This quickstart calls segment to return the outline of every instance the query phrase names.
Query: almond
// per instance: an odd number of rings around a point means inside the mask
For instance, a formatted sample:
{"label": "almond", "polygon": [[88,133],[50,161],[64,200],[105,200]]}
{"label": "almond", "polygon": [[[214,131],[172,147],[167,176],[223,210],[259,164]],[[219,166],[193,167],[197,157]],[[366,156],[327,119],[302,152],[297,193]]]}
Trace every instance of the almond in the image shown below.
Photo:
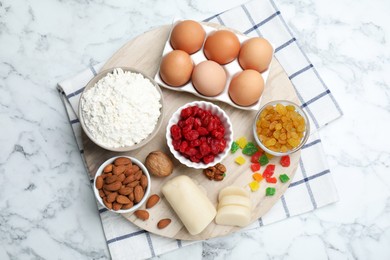
{"label": "almond", "polygon": [[117,175],[114,175],[110,176],[105,179],[105,183],[108,184],[115,183],[113,182],[117,181],[118,177]]}
{"label": "almond", "polygon": [[112,176],[112,175],[111,171],[110,173],[104,173],[101,175],[103,179],[105,179],[110,176]]}
{"label": "almond", "polygon": [[115,158],[114,164],[115,166],[124,165],[131,164],[131,160],[128,158],[124,157],[120,157],[116,159]]}
{"label": "almond", "polygon": [[123,205],[119,203],[115,202],[112,204],[112,209],[116,211],[121,209]]}
{"label": "almond", "polygon": [[146,189],[146,188],[148,184],[148,180],[146,176],[144,175],[142,175],[140,179],[140,184],[145,191]]}
{"label": "almond", "polygon": [[106,184],[102,187],[105,189],[109,191],[116,191],[120,189],[122,185],[122,183],[118,181],[115,182],[110,184]]}
{"label": "almond", "polygon": [[123,184],[125,184],[125,185],[134,181],[135,181],[135,176],[133,175],[131,175],[127,177],[123,180]]}
{"label": "almond", "polygon": [[123,195],[118,195],[116,198],[116,202],[117,202],[121,204],[127,204],[131,202],[130,199]]}
{"label": "almond", "polygon": [[152,194],[154,195],[151,195],[147,201],[146,206],[147,209],[151,208],[157,204],[159,202],[160,198],[157,194]]}
{"label": "almond", "polygon": [[133,203],[134,199],[134,192],[132,191],[128,196],[128,197]]}
{"label": "almond", "polygon": [[128,184],[127,186],[131,188],[135,187],[135,186],[139,185],[139,181],[137,180],[138,181],[134,181]]}
{"label": "almond", "polygon": [[105,166],[103,170],[104,173],[107,173],[112,172],[113,166],[112,164],[109,164]]}
{"label": "almond", "polygon": [[106,196],[102,189],[100,189],[99,192],[99,196],[102,198]]}
{"label": "almond", "polygon": [[109,203],[106,199],[105,197],[103,200],[104,205],[109,209],[112,209],[112,203]]}
{"label": "almond", "polygon": [[127,195],[126,196],[130,194],[132,191],[133,193],[133,188],[127,187],[123,187],[119,190],[119,194],[123,195]]}
{"label": "almond", "polygon": [[127,168],[125,172],[125,173],[127,176],[133,174],[134,174],[138,171],[140,170],[138,166],[133,164],[132,166]]}
{"label": "almond", "polygon": [[[104,189],[102,189],[105,195],[107,196],[112,192],[110,191],[109,191],[103,188]],[[104,186],[103,185],[103,187],[104,187]]]}
{"label": "almond", "polygon": [[136,210],[134,213],[136,217],[144,221],[148,219],[149,219],[149,215],[148,211],[144,210]]}
{"label": "almond", "polygon": [[135,203],[139,203],[142,199],[144,195],[144,191],[140,185],[137,185],[134,189],[134,201]]}
{"label": "almond", "polygon": [[142,175],[143,174],[141,170],[140,170],[136,172],[135,175],[135,180],[140,180],[140,179]]}
{"label": "almond", "polygon": [[118,165],[120,166],[115,166],[114,165],[113,170],[112,172],[116,175],[117,175],[121,174],[125,171],[126,167],[125,165]]}
{"label": "almond", "polygon": [[118,193],[116,192],[112,192],[114,193],[109,193],[111,194],[107,195],[107,202],[111,203],[115,201],[118,195]]}
{"label": "almond", "polygon": [[130,201],[130,203],[123,205],[122,208],[124,210],[132,208],[134,204],[132,204],[134,203]]}
{"label": "almond", "polygon": [[167,218],[166,219],[162,219],[158,222],[157,227],[160,229],[162,229],[166,227],[171,223],[171,219]]}
{"label": "almond", "polygon": [[126,177],[125,174],[120,174],[118,177],[118,181],[123,182]]}
{"label": "almond", "polygon": [[96,182],[95,185],[97,189],[101,189],[103,186],[104,181],[102,176],[101,175],[96,178]]}

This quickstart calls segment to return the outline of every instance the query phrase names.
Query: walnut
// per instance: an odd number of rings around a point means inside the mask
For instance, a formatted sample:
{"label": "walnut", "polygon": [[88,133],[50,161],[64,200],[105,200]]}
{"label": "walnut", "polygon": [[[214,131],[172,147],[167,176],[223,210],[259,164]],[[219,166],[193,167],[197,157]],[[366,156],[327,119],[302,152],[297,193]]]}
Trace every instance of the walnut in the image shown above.
{"label": "walnut", "polygon": [[152,175],[159,177],[165,177],[170,175],[173,171],[173,163],[169,156],[164,153],[161,151],[153,151],[147,156],[145,162],[145,166]]}
{"label": "walnut", "polygon": [[221,181],[223,180],[225,176],[226,168],[223,164],[218,163],[216,165],[203,170],[203,172],[209,180]]}

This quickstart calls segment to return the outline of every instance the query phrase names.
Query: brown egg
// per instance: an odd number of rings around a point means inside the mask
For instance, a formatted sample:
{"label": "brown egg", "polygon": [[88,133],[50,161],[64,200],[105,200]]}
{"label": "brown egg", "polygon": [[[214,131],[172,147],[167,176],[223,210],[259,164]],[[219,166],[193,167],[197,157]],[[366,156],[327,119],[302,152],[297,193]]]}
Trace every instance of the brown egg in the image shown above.
{"label": "brown egg", "polygon": [[248,106],[252,105],[258,101],[263,91],[264,87],[264,82],[263,78],[260,73],[254,70],[245,70],[234,76],[230,83],[229,90],[229,95],[233,102],[241,106]]}
{"label": "brown egg", "polygon": [[208,60],[202,62],[195,66],[192,75],[191,79],[194,86],[197,91],[202,94],[206,96],[216,96],[220,94],[224,90],[226,82],[226,73],[222,66],[217,63],[213,61]]}
{"label": "brown egg", "polygon": [[206,33],[201,25],[197,22],[190,20],[184,20],[186,21],[179,22],[173,29],[171,33],[170,40],[171,46],[176,50],[182,50],[190,54],[194,53],[201,49],[205,38]]}
{"label": "brown egg", "polygon": [[252,38],[246,41],[242,44],[238,59],[240,66],[244,69],[252,69],[261,72],[267,70],[271,62],[273,53],[273,48],[269,42],[263,38],[255,37],[257,38]]}
{"label": "brown egg", "polygon": [[240,43],[238,37],[232,32],[225,30],[220,30],[211,33],[206,39],[204,46],[204,53],[208,60],[212,60],[222,65],[230,62],[234,60],[238,56],[240,49]]}
{"label": "brown egg", "polygon": [[160,75],[163,81],[168,85],[176,87],[181,86],[187,83],[190,79],[193,68],[193,63],[189,54],[183,51],[179,50],[175,50],[163,56],[160,66]]}

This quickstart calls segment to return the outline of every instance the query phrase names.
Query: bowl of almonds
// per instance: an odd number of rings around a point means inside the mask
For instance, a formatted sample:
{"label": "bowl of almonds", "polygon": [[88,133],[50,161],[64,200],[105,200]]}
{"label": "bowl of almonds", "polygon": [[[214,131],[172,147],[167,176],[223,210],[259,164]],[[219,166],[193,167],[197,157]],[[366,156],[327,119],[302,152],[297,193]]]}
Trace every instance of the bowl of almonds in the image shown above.
{"label": "bowl of almonds", "polygon": [[143,164],[135,158],[126,156],[118,156],[106,160],[98,169],[95,175],[94,184],[94,193],[96,198],[102,206],[111,211],[118,213],[130,213],[136,210],[144,204],[150,193],[150,187],[151,185],[149,172]]}

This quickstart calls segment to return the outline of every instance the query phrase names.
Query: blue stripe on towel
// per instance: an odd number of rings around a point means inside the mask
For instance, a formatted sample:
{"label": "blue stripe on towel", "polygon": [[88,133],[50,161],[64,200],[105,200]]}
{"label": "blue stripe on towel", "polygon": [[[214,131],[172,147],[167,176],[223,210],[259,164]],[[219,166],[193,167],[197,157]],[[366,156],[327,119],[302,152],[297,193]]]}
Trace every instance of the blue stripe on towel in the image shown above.
{"label": "blue stripe on towel", "polygon": [[302,73],[313,67],[312,63],[311,65],[310,63],[309,65],[296,72],[289,76],[289,78],[290,80]]}
{"label": "blue stripe on towel", "polygon": [[155,257],[156,256],[154,250],[151,238],[149,232],[144,233],[146,234],[147,241],[149,246],[149,248],[151,252],[152,257]]}
{"label": "blue stripe on towel", "polygon": [[290,182],[289,188],[299,185],[303,183],[305,183],[309,181],[322,176],[331,172],[330,171],[329,169],[327,170],[325,170],[319,173],[313,175],[309,177],[306,177],[303,179],[302,180],[291,183]]}
{"label": "blue stripe on towel", "polygon": [[76,96],[82,92],[83,92],[83,91],[85,87],[83,87],[71,93],[66,96],[68,99],[72,97]]}
{"label": "blue stripe on towel", "polygon": [[139,230],[141,231],[138,231],[131,233],[121,236],[113,238],[114,239],[107,240],[107,244],[108,244],[122,240],[132,237],[142,234],[147,233],[147,231],[143,230]]}
{"label": "blue stripe on towel", "polygon": [[[275,17],[279,15],[280,15],[280,11],[278,11],[268,17],[262,21],[256,24],[255,23],[246,7],[243,4],[242,6],[243,10],[244,10],[252,24],[255,26],[242,33],[247,34],[257,29],[271,20]],[[260,34],[259,32],[258,34]]]}
{"label": "blue stripe on towel", "polygon": [[275,49],[275,53],[276,53],[281,50],[283,49],[292,43],[296,41],[296,38],[294,37],[292,38],[280,46],[276,48]]}
{"label": "blue stripe on towel", "polygon": [[79,119],[74,119],[70,121],[70,125],[71,124],[79,123]]}
{"label": "blue stripe on towel", "polygon": [[301,106],[302,108],[306,107],[310,104],[319,99],[331,93],[329,89],[326,90],[326,91],[309,100],[302,104]]}
{"label": "blue stripe on towel", "polygon": [[285,213],[287,218],[291,216],[290,215],[288,207],[286,203],[284,195],[281,196],[281,200]]}

